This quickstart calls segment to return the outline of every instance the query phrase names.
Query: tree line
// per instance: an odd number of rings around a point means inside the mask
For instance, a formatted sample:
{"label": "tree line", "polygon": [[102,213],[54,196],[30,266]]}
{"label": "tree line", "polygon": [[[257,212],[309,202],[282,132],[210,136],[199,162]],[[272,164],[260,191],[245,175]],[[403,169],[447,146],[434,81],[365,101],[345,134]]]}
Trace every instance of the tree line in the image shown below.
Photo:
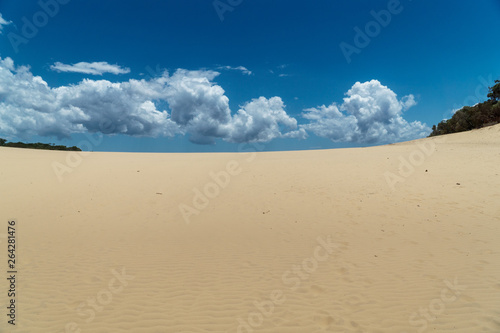
{"label": "tree line", "polygon": [[76,146],[69,147],[62,145],[49,144],[37,142],[38,143],[34,143],[12,142],[7,142],[7,140],[0,138],[0,146],[9,147],[21,148],[38,149],[52,150],[73,151],[81,151],[81,149]]}
{"label": "tree line", "polygon": [[471,106],[466,106],[455,112],[453,116],[450,119],[441,121],[437,126],[435,124],[432,128],[432,132],[429,136],[434,136],[453,133],[466,131],[500,123],[500,80],[495,80],[495,85],[489,88],[488,99],[487,101]]}

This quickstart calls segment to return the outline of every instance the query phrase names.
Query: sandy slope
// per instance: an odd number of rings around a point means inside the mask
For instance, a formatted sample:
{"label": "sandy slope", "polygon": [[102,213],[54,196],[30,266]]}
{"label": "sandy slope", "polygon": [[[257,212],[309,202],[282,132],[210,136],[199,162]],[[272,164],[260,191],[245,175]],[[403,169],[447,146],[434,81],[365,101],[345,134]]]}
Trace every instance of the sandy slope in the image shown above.
{"label": "sandy slope", "polygon": [[[0,148],[0,247],[2,279],[0,297],[2,309],[0,332],[292,332],[500,332],[500,125],[466,133],[375,148],[246,154],[148,154],[90,153],[59,181],[52,164],[65,163],[70,153]],[[16,330],[7,324],[6,235],[8,218],[17,218],[18,256]],[[211,197],[205,202],[195,191],[206,187]],[[209,172],[219,174],[221,186],[215,186]]]}

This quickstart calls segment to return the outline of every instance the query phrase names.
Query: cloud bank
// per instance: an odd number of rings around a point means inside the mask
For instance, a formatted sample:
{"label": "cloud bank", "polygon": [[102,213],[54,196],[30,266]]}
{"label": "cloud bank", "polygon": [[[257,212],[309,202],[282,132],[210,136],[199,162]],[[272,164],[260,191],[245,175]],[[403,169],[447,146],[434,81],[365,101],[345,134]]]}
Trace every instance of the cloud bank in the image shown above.
{"label": "cloud bank", "polygon": [[231,142],[266,142],[275,138],[286,137],[298,137],[305,135],[304,130],[298,128],[296,120],[285,113],[283,101],[278,96],[268,99],[261,97],[244,104],[233,116],[229,107],[229,101],[222,87],[212,82],[219,72],[202,70],[198,71],[178,70],[171,76],[166,72],[159,77],[148,80],[131,80],[115,83],[105,80],[95,80],[85,79],[77,84],[52,88],[39,76],[33,75],[28,67],[22,66],[16,67],[10,58],[0,59],[0,134],[25,138],[35,135],[45,136],[68,137],[73,133],[92,132],[101,132],[105,134],[122,134],[136,136],[161,136],[188,135],[192,142],[203,144],[212,144],[218,138]]}
{"label": "cloud bank", "polygon": [[357,82],[346,94],[342,104],[333,103],[328,106],[323,105],[315,108],[304,109],[303,117],[310,122],[300,127],[306,130],[310,131],[318,136],[328,138],[335,142],[378,143],[387,143],[406,140],[410,140],[426,136],[430,132],[430,128],[418,121],[408,123],[402,116],[402,112],[417,104],[413,95],[404,96],[400,101],[393,91],[376,80],[363,83]]}
{"label": "cloud bank", "polygon": [[190,141],[199,144],[213,144],[218,139],[236,143],[251,142],[266,142],[279,138],[305,139],[309,132],[336,141],[344,141],[360,143],[385,143],[419,138],[428,134],[431,129],[418,121],[409,123],[401,117],[404,111],[416,104],[413,94],[398,99],[395,93],[375,80],[363,83],[357,83],[347,92],[342,105],[333,104],[304,110],[303,117],[307,123],[301,124],[286,112],[283,100],[277,96],[270,98],[261,97],[252,99],[239,107],[237,111],[231,112],[228,99],[223,88],[214,82],[220,72],[209,70],[189,70],[179,69],[172,74],[166,72],[155,78],[117,82],[85,79],[76,84],[51,88],[43,78],[32,74],[30,68],[25,66],[16,66],[11,58],[0,59],[0,135],[28,139],[33,136],[53,136],[59,138],[69,138],[72,134],[84,132],[156,137],[188,136]]}
{"label": "cloud bank", "polygon": [[106,62],[94,62],[90,63],[86,62],[80,62],[72,65],[64,64],[60,62],[56,62],[55,64],[50,66],[52,70],[60,72],[69,72],[87,74],[97,75],[101,75],[105,73],[109,73],[117,75],[130,73],[130,68],[123,68],[117,65],[112,65]]}

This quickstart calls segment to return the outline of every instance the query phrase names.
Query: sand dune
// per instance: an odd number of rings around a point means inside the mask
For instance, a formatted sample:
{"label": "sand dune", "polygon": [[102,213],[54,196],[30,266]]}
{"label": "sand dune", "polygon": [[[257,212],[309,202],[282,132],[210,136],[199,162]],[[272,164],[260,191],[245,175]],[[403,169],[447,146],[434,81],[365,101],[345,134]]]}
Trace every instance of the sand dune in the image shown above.
{"label": "sand dune", "polygon": [[3,310],[0,332],[130,332],[145,333],[168,332],[381,332],[500,332],[500,125],[479,130],[385,146],[369,148],[289,152],[270,152],[218,154],[175,154],[87,153],[79,162],[76,153],[0,148],[0,232],[2,273],[7,272],[7,220],[16,218],[18,247],[16,327],[7,324],[8,280],[3,279],[0,302]]}

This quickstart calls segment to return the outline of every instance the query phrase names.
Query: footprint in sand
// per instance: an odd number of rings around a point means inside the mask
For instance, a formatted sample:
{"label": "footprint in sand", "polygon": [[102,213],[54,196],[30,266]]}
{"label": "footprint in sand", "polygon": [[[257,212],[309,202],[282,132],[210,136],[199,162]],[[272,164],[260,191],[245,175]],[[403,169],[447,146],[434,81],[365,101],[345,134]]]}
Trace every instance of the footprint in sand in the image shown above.
{"label": "footprint in sand", "polygon": [[476,299],[473,297],[468,296],[466,295],[462,295],[461,298],[470,303],[476,302]]}
{"label": "footprint in sand", "polygon": [[314,322],[322,328],[325,329],[330,327],[331,325],[336,323],[336,321],[331,314],[325,311],[322,311],[322,313],[318,314],[314,317]]}
{"label": "footprint in sand", "polygon": [[340,267],[338,270],[341,276],[342,275],[348,275],[349,273],[349,269],[345,267]]}
{"label": "footprint in sand", "polygon": [[334,318],[330,316],[326,317],[322,317],[321,319],[317,320],[317,323],[324,328],[327,328],[335,322]]}
{"label": "footprint in sand", "polygon": [[311,292],[314,297],[316,297],[320,295],[325,293],[325,290],[322,288],[316,285],[312,285],[310,288]]}
{"label": "footprint in sand", "polygon": [[366,300],[360,295],[350,295],[346,297],[344,301],[350,308],[359,308]]}

